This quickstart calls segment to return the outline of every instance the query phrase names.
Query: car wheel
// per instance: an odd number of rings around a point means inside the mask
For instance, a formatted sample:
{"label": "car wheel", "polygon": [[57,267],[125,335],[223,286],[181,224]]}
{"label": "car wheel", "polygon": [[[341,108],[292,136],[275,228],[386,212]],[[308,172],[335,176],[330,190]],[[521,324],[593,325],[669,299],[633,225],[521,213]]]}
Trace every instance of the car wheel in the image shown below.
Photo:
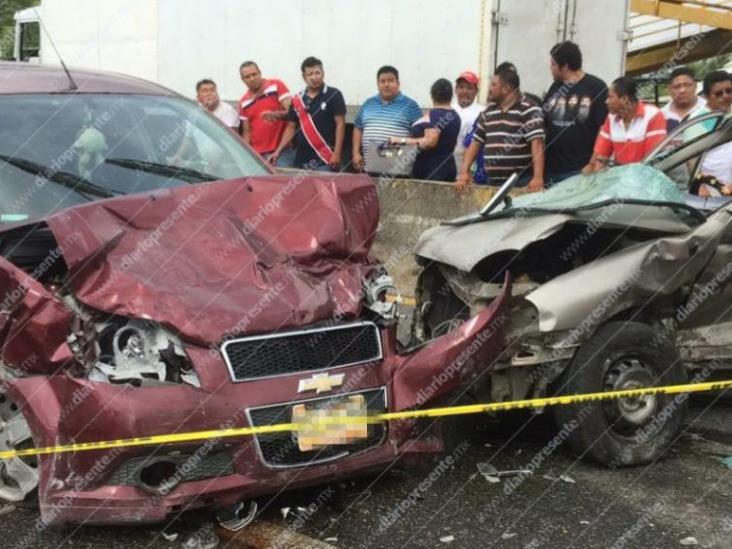
{"label": "car wheel", "polygon": [[[39,479],[39,469],[38,456],[18,457],[7,460],[0,460],[0,500],[21,507],[37,507],[37,490]],[[28,423],[16,404],[4,392],[0,391],[0,451],[19,450],[35,447]]]}
{"label": "car wheel", "polygon": [[[682,426],[686,407],[686,395],[660,395],[592,402],[554,407],[554,415],[569,444],[579,455],[609,466],[627,466],[643,464],[658,459],[676,438]],[[634,322],[610,322],[600,327],[592,337],[581,346],[559,380],[557,394],[568,395],[622,390],[654,386],[682,384],[686,382],[687,376],[676,349],[671,340],[660,332],[645,324]]]}

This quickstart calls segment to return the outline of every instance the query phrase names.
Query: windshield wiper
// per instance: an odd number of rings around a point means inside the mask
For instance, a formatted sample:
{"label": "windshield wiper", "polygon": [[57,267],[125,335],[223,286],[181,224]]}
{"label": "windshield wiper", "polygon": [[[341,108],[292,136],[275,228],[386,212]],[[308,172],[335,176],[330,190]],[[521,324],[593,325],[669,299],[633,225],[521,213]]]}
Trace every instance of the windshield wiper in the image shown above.
{"label": "windshield wiper", "polygon": [[0,155],[0,161],[3,161],[19,169],[33,175],[40,176],[48,180],[70,189],[90,199],[94,199],[88,195],[92,195],[103,198],[110,198],[122,193],[110,190],[95,184],[88,180],[72,173],[54,170],[51,168],[35,162],[25,159],[3,155]]}
{"label": "windshield wiper", "polygon": [[106,163],[117,166],[133,169],[166,177],[179,178],[189,183],[198,182],[214,181],[220,179],[219,177],[188,168],[140,160],[120,158],[105,159]]}
{"label": "windshield wiper", "polygon": [[510,193],[516,185],[519,179],[518,173],[514,172],[502,185],[484,206],[476,213],[469,214],[458,218],[442,222],[442,225],[455,226],[460,226],[484,220],[502,203],[505,209],[511,208],[512,201],[510,195]]}

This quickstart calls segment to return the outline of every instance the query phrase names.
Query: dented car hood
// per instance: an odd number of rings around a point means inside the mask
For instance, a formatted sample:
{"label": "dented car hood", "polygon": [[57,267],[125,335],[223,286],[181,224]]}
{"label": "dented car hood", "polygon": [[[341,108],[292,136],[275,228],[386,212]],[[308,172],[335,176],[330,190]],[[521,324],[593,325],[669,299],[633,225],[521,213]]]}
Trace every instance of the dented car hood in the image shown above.
{"label": "dented car hood", "polygon": [[185,340],[205,344],[220,342],[225,336],[251,332],[264,332],[304,325],[335,316],[346,318],[358,315],[361,300],[363,275],[371,268],[370,250],[378,222],[378,202],[375,189],[368,176],[300,176],[255,177],[193,185],[94,202],[62,211],[43,220],[50,227],[68,267],[70,287],[78,301],[91,308],[113,314],[157,321],[177,331]]}

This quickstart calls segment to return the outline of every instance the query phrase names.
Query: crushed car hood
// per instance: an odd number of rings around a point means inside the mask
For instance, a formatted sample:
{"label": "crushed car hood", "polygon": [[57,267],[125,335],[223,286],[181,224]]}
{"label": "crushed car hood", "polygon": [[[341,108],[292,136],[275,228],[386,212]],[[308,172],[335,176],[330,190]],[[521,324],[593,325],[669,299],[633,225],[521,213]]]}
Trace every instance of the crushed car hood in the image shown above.
{"label": "crushed car hood", "polygon": [[636,303],[647,303],[656,296],[674,293],[680,286],[692,284],[715,254],[732,220],[732,206],[726,206],[713,214],[706,222],[687,234],[668,236],[635,245],[599,259],[551,280],[527,295],[526,299],[535,305],[539,313],[539,325],[542,332],[571,329],[595,324]]}
{"label": "crushed car hood", "polygon": [[547,238],[558,231],[568,222],[590,226],[601,225],[606,227],[643,229],[661,234],[683,234],[690,230],[689,226],[660,208],[650,208],[640,205],[626,205],[608,214],[606,208],[600,208],[568,214],[564,213],[548,213],[492,218],[460,226],[442,225],[429,229],[422,234],[414,252],[419,256],[453,266],[465,272],[472,270],[482,259],[500,252],[519,252],[534,242]]}
{"label": "crushed car hood", "polygon": [[363,275],[371,268],[370,249],[378,223],[378,202],[374,185],[367,176],[296,176],[255,177],[187,186],[94,202],[63,211],[45,219],[60,246],[69,271],[70,285],[77,299],[88,307],[113,314],[155,320],[178,331],[185,339],[201,343],[219,342],[227,335],[270,331],[299,326],[334,317],[345,318],[358,315],[361,300]]}

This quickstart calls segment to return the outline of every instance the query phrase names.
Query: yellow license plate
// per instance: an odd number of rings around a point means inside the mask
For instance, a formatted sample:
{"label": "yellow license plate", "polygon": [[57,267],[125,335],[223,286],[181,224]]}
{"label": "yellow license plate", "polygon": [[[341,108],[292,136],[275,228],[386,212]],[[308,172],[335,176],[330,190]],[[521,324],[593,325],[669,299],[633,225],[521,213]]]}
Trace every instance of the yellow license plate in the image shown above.
{"label": "yellow license plate", "polygon": [[368,434],[368,426],[365,420],[367,413],[367,406],[363,395],[351,395],[346,399],[317,408],[302,404],[293,406],[292,413],[292,423],[303,425],[295,433],[300,451],[308,451],[329,445],[343,445],[367,438]]}

